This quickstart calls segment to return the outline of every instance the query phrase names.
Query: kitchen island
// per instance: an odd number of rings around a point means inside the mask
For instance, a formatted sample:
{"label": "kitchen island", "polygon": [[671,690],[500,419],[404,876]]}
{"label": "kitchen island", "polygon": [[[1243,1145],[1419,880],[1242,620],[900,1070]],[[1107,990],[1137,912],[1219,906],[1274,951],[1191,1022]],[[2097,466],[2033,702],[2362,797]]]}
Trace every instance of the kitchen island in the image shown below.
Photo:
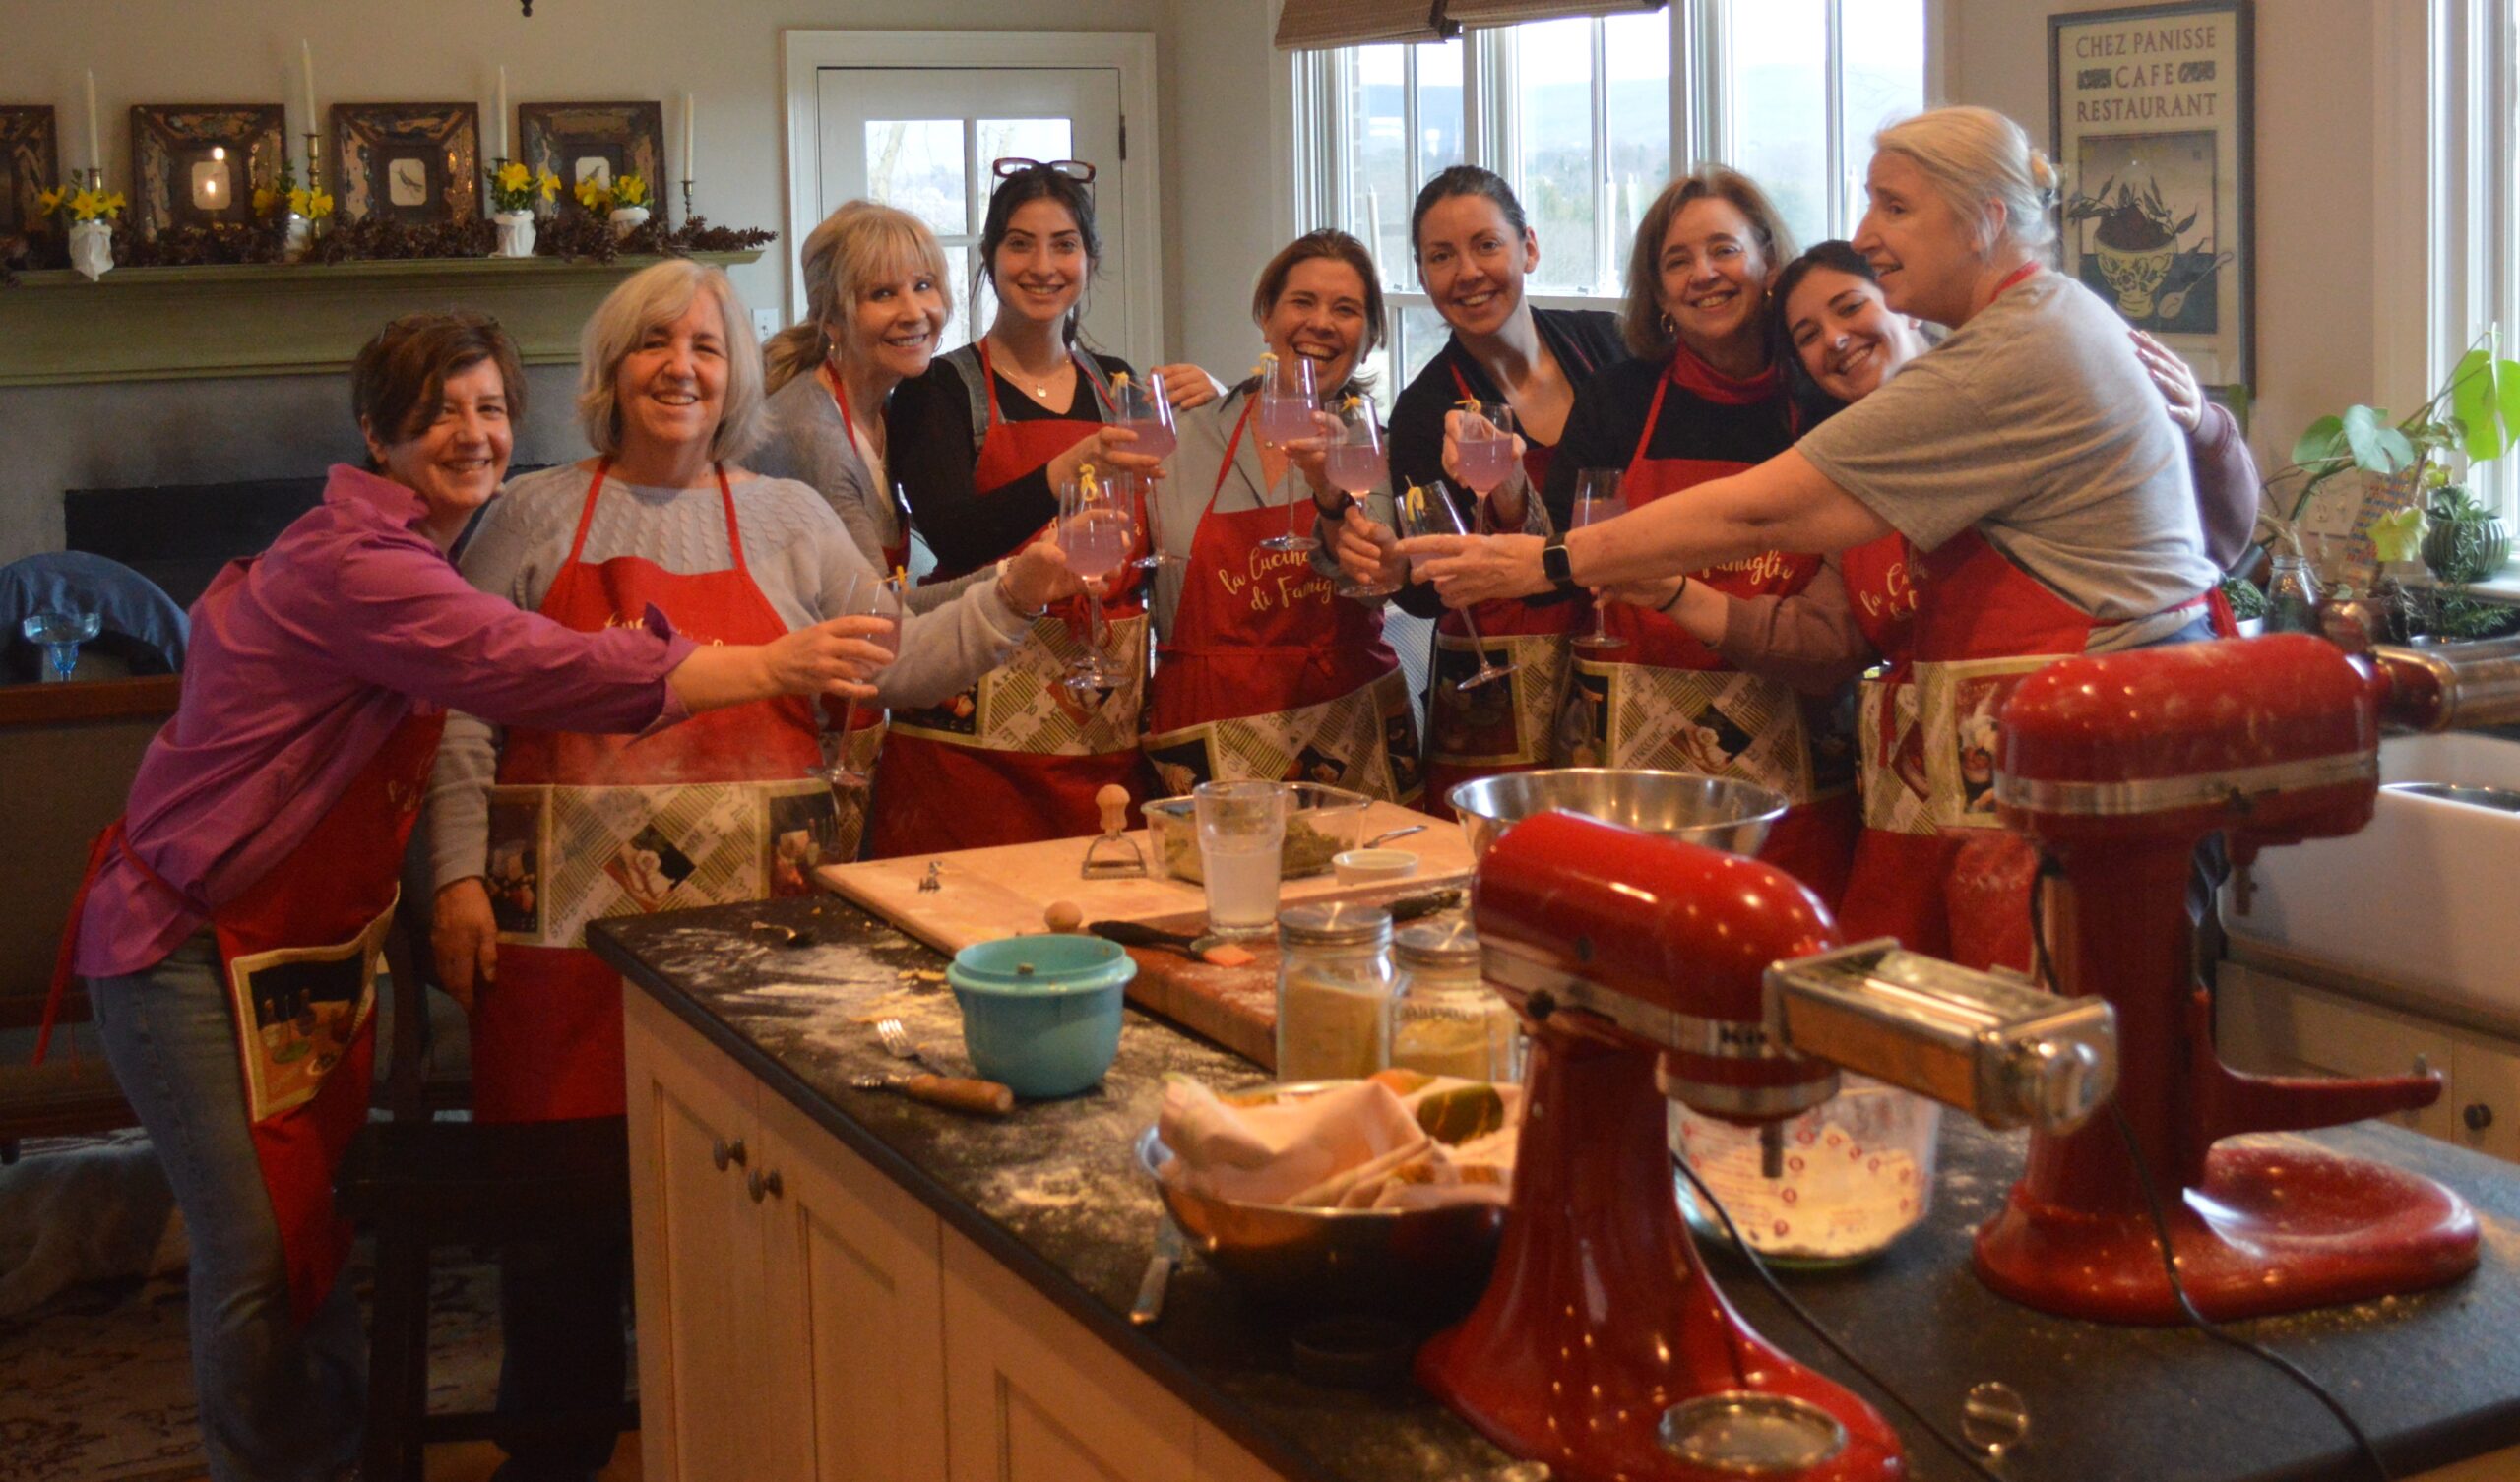
{"label": "kitchen island", "polygon": [[[1296,1379],[1286,1335],[1304,1315],[1253,1310],[1194,1256],[1176,1276],[1161,1323],[1132,1328],[1126,1315],[1152,1248],[1161,1204],[1131,1155],[1171,1073],[1228,1085],[1265,1079],[1249,1062],[1131,1011],[1114,1069],[1097,1090],[987,1121],[850,1086],[851,1079],[895,1072],[870,1023],[891,1015],[956,1069],[960,1022],[936,954],[837,899],[800,899],[598,922],[589,943],[627,976],[644,1475],[657,1482],[725,1478],[1081,1479],[1537,1482],[1547,1470],[1512,1460],[1416,1389],[1345,1390]],[[2019,1167],[2019,1143],[1947,1116],[1932,1217],[1882,1259],[1850,1272],[1788,1277],[1790,1291],[1937,1421],[1955,1430],[1970,1386],[2001,1380],[2028,1400],[2033,1440],[1999,1468],[2015,1482],[2308,1482],[2368,1476],[2331,1417],[2273,1372],[2191,1331],[2109,1328],[2046,1317],[1997,1299],[1969,1274],[1969,1233],[1994,1209]],[[2484,1227],[2482,1269],[2446,1291],[2236,1326],[2322,1379],[2373,1435],[2397,1475],[2472,1482],[2519,1474],[2520,1409],[2520,1174],[2387,1125],[2317,1134],[2320,1142],[2431,1174],[2470,1199]],[[1917,1425],[1830,1357],[1728,1257],[1712,1263],[1729,1297],[1769,1338],[1881,1405],[1906,1440],[1915,1475],[1932,1482],[1969,1475]],[[794,946],[757,921],[806,932]]]}

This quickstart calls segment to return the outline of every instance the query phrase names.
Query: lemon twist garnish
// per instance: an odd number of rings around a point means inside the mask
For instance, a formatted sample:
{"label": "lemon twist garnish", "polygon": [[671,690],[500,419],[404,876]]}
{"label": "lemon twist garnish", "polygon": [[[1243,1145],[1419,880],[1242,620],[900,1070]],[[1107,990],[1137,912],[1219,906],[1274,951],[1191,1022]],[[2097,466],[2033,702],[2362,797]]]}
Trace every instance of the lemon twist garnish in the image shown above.
{"label": "lemon twist garnish", "polygon": [[1456,408],[1477,414],[1482,410],[1482,403],[1475,398],[1465,398],[1455,403]]}

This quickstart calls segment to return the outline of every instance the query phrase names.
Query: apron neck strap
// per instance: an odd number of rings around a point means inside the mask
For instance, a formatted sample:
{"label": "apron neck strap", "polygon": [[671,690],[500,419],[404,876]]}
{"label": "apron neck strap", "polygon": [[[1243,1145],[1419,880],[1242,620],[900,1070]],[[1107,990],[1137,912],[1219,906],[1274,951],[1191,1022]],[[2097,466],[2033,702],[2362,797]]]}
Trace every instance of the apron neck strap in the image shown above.
{"label": "apron neck strap", "polygon": [[1225,449],[1216,480],[1203,514],[1211,513],[1226,481],[1234,468],[1240,439],[1251,415],[1255,398],[1246,398]]}
{"label": "apron neck strap", "polygon": [[1652,440],[1671,378],[1668,375],[1657,376],[1654,392],[1637,445],[1631,459],[1631,464],[1648,457]]}

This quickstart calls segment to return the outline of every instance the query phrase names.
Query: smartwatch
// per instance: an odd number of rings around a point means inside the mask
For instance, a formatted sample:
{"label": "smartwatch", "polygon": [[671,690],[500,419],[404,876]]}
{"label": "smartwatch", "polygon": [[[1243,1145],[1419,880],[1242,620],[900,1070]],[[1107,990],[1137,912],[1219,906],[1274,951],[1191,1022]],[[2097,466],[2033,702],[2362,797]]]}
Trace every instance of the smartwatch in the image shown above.
{"label": "smartwatch", "polygon": [[1571,559],[1565,547],[1566,532],[1558,531],[1547,536],[1541,552],[1541,563],[1544,579],[1561,587],[1572,587]]}

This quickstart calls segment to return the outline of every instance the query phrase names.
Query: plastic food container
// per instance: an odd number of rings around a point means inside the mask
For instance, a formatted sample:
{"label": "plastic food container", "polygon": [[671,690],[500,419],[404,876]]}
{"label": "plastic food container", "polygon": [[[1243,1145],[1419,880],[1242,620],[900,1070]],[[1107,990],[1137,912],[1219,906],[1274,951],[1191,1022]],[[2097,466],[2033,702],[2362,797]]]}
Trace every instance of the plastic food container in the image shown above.
{"label": "plastic food container", "polygon": [[[1359,793],[1310,782],[1289,782],[1290,801],[1282,852],[1282,880],[1330,872],[1335,855],[1356,847],[1368,799]],[[1155,875],[1195,884],[1204,882],[1193,798],[1186,796],[1147,802],[1142,809],[1148,822]]]}
{"label": "plastic food container", "polygon": [[1120,944],[1086,935],[1051,934],[1015,937],[967,947],[956,955],[946,974],[962,1012],[967,1052],[978,1076],[1005,1083],[1019,1097],[1045,1098],[1075,1094],[1097,1083],[1116,1057],[1125,985],[1136,975],[1137,965]]}
{"label": "plastic food container", "polygon": [[[1782,1124],[1784,1163],[1778,1178],[1764,1176],[1759,1130],[1708,1117],[1675,1102],[1671,1107],[1670,1145],[1705,1180],[1758,1255],[1790,1265],[1824,1266],[1851,1265],[1878,1254],[1923,1220],[1930,1207],[1941,1107],[1928,1099],[1850,1074],[1837,1097]],[[1725,1242],[1722,1223],[1701,1207],[1684,1180],[1678,1191],[1683,1211],[1700,1237]]]}

